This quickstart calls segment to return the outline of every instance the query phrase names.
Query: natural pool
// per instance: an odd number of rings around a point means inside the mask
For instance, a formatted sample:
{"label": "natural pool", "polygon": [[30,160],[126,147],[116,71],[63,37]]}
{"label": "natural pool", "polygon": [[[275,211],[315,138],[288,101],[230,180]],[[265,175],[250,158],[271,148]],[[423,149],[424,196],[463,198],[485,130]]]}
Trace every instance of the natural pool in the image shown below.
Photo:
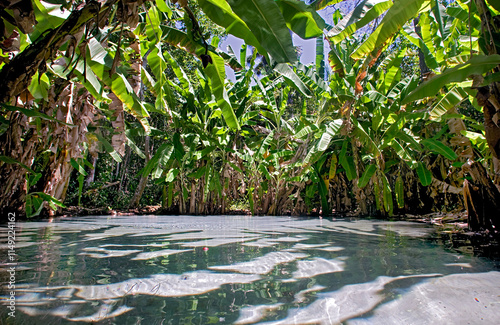
{"label": "natural pool", "polygon": [[0,306],[0,324],[76,324],[81,323],[128,324],[361,324],[498,324],[500,312],[500,268],[498,261],[466,255],[445,248],[437,238],[433,228],[425,224],[368,220],[342,220],[280,217],[216,216],[101,216],[55,219],[45,222],[17,222],[16,318],[8,318],[7,299],[7,225],[0,227],[0,256],[3,306]]}

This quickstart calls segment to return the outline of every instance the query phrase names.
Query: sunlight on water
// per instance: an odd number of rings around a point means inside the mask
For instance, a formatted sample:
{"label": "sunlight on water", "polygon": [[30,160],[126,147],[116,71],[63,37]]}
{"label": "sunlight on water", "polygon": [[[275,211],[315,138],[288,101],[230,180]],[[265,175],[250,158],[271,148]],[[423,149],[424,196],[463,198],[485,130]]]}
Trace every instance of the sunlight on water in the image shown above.
{"label": "sunlight on water", "polygon": [[[374,324],[438,324],[495,323],[500,315],[500,274],[497,262],[446,250],[435,237],[434,229],[424,224],[370,220],[352,221],[304,218],[228,216],[195,217],[191,216],[101,216],[57,219],[52,222],[17,223],[16,324],[62,324],[105,321],[111,324]],[[0,228],[2,293],[8,278],[6,259],[6,228]],[[0,320],[6,320],[8,309],[0,305]]]}

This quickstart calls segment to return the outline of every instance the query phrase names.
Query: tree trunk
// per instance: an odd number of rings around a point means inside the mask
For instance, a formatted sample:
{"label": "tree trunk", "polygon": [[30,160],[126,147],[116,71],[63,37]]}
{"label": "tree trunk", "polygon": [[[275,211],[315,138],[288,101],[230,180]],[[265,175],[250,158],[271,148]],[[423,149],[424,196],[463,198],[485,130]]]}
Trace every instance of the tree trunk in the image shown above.
{"label": "tree trunk", "polygon": [[126,190],[125,181],[127,173],[127,169],[131,154],[131,150],[129,146],[127,146],[126,149],[125,156],[124,160],[122,164],[123,166],[121,172],[120,181],[118,189],[118,191],[120,191],[125,188],[125,192]]}
{"label": "tree trunk", "polygon": [[196,181],[192,179],[191,184],[190,203],[189,214],[195,215],[196,213]]}
{"label": "tree trunk", "polygon": [[206,210],[205,193],[205,177],[202,177],[200,180],[199,189],[200,187],[200,196],[198,204],[198,213],[204,215],[202,214],[207,214]]}
{"label": "tree trunk", "polygon": [[480,87],[476,96],[479,105],[483,107],[485,135],[488,145],[494,160],[494,182],[492,182],[484,168],[477,162],[472,164],[470,172],[474,181],[472,184],[464,184],[464,194],[468,216],[469,226],[472,230],[500,228],[500,192],[498,187],[500,171],[500,165],[496,162],[500,157],[500,127],[498,123],[498,111],[500,111],[498,89],[495,83],[487,87]]}
{"label": "tree trunk", "polygon": [[98,155],[95,156],[91,155],[90,154],[90,159],[89,163],[94,167],[90,170],[85,182],[87,188],[94,182],[95,176],[95,171],[97,163],[98,157]]}
{"label": "tree trunk", "polygon": [[[16,212],[24,215],[23,208],[27,189],[26,176],[26,169],[17,164],[12,164],[0,162],[0,210],[1,216],[7,216],[7,212]],[[23,141],[22,138],[28,125],[27,116],[16,112],[11,114],[9,128],[0,138],[0,154],[12,158],[25,165],[31,168],[35,153],[35,141]]]}
{"label": "tree trunk", "polygon": [[500,229],[500,193],[487,174],[486,170],[479,162],[474,162],[464,165],[465,171],[469,173],[473,179],[471,182],[466,180],[464,182],[464,198],[468,216],[468,223],[471,230],[475,231],[488,229],[491,230],[496,230]]}
{"label": "tree trunk", "polygon": [[[145,175],[141,174],[140,180],[133,197],[130,202],[129,207],[131,208],[135,208],[139,206],[140,200],[142,196],[148,181],[148,175]],[[150,137],[146,135],[145,140],[145,148],[144,153],[146,158],[145,160],[145,164],[146,166],[151,157],[150,142]]]}

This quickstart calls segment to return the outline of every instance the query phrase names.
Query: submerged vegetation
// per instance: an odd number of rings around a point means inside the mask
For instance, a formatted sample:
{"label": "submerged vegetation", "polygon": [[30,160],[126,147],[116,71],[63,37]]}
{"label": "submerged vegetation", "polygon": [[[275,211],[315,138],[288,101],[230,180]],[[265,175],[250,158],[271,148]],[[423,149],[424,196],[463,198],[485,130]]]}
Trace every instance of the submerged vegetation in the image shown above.
{"label": "submerged vegetation", "polygon": [[[71,205],[108,208],[160,205],[167,211],[184,214],[225,214],[232,208],[247,208],[253,214],[269,215],[352,212],[359,215],[391,216],[395,214],[467,210],[470,229],[497,229],[500,225],[500,86],[500,7],[496,1],[378,0],[353,1],[245,0],[151,1],[117,0],[80,2],[59,0],[8,0],[0,4],[0,80],[0,206],[3,211],[20,211],[30,217]],[[292,32],[304,39],[316,38],[316,64],[307,67],[298,62],[299,51],[292,43]],[[246,41],[242,49],[219,50],[220,42],[228,33]],[[316,12],[328,6],[336,8],[330,25]],[[235,70],[235,80],[226,79],[225,66]],[[354,9],[347,12],[345,2]]]}

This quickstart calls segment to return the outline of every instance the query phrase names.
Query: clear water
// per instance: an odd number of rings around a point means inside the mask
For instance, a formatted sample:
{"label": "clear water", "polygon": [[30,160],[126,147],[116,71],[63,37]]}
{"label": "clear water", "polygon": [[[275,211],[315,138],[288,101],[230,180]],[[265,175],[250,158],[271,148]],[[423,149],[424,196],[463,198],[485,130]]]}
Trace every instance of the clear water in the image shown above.
{"label": "clear water", "polygon": [[354,221],[281,217],[217,216],[202,217],[183,216],[101,216],[57,219],[46,222],[17,223],[16,318],[8,317],[9,311],[5,305],[8,298],[7,227],[0,228],[0,257],[3,307],[0,304],[0,324],[76,324],[80,323],[125,324],[385,324],[497,324],[500,313],[500,267],[497,262],[447,249],[437,240],[435,230],[430,226],[416,223],[363,220]]}

